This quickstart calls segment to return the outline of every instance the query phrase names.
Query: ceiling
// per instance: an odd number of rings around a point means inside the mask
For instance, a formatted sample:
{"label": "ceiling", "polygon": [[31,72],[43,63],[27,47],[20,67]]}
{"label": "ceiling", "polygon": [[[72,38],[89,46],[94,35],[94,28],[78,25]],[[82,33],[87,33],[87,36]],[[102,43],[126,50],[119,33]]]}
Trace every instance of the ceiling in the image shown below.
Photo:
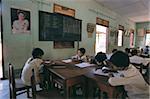
{"label": "ceiling", "polygon": [[131,20],[135,22],[141,22],[150,21],[150,0],[95,0],[98,2],[108,8],[111,9],[117,13],[123,16],[127,17]]}

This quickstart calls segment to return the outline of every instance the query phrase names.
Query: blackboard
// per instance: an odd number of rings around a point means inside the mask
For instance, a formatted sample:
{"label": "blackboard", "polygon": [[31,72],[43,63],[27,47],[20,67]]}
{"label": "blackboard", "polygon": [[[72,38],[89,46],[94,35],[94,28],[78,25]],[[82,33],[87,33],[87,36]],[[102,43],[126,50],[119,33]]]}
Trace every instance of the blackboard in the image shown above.
{"label": "blackboard", "polygon": [[78,19],[64,15],[56,13],[52,13],[41,11],[39,11],[39,41],[81,41],[81,33],[82,27],[81,29],[82,23],[82,21]]}

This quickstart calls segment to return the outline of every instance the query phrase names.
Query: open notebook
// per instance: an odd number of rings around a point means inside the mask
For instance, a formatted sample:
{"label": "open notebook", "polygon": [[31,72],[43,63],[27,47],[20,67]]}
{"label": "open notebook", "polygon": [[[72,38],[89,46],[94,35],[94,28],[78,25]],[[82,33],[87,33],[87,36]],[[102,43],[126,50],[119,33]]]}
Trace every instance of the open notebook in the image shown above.
{"label": "open notebook", "polygon": [[61,60],[63,61],[61,62],[68,63],[72,62],[72,59],[64,59],[66,60]]}
{"label": "open notebook", "polygon": [[96,64],[92,64],[85,62],[81,62],[83,63],[75,64],[75,66],[82,68],[89,67],[90,66],[94,66]]}
{"label": "open notebook", "polygon": [[[109,76],[109,73],[105,73],[101,70],[103,69],[99,69],[95,71],[94,70],[94,74],[106,76]],[[114,72],[113,75],[116,77],[120,77],[122,75],[121,71],[116,72],[118,73]]]}

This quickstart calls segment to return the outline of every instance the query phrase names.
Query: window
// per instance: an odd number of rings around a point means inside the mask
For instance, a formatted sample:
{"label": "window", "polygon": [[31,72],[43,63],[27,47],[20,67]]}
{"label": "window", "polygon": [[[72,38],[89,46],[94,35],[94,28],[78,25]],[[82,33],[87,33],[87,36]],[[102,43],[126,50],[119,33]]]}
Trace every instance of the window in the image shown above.
{"label": "window", "polygon": [[146,40],[145,45],[150,45],[150,34],[146,34]]}
{"label": "window", "polygon": [[122,30],[118,30],[118,46],[122,46],[123,38],[123,31]]}
{"label": "window", "polygon": [[96,55],[98,52],[102,52],[106,53],[107,39],[107,27],[99,25],[96,25],[96,44],[95,49]]}
{"label": "window", "polygon": [[130,34],[130,46],[131,48],[134,47],[134,33],[132,31]]}

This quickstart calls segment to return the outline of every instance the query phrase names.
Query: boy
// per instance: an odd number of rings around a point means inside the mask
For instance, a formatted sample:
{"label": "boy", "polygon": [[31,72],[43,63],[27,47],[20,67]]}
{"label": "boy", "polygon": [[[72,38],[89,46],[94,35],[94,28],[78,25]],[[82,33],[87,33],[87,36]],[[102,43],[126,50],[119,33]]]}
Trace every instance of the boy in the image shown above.
{"label": "boy", "polygon": [[85,48],[79,48],[77,54],[74,56],[72,56],[72,59],[79,60],[80,61],[87,62],[87,56],[85,54],[86,51]]}
{"label": "boy", "polygon": [[23,68],[21,78],[24,84],[30,86],[31,84],[32,69],[34,69],[35,75],[35,79],[36,83],[40,83],[39,72],[40,66],[43,62],[42,57],[44,54],[43,50],[39,48],[34,48],[36,49],[33,49],[32,53],[32,57],[27,60],[27,62],[26,62],[24,67]]}
{"label": "boy", "polygon": [[114,70],[118,70],[119,74],[120,72],[120,77],[112,77],[114,76],[110,74],[110,77],[108,81],[112,86],[115,86],[124,85],[125,90],[127,91],[127,96],[128,94],[129,99],[148,99],[149,97],[149,86],[145,81],[140,72],[132,65],[130,64],[129,66],[130,61],[128,55],[125,53],[121,51],[117,51],[117,52],[113,54],[108,62],[107,62],[110,67]]}

